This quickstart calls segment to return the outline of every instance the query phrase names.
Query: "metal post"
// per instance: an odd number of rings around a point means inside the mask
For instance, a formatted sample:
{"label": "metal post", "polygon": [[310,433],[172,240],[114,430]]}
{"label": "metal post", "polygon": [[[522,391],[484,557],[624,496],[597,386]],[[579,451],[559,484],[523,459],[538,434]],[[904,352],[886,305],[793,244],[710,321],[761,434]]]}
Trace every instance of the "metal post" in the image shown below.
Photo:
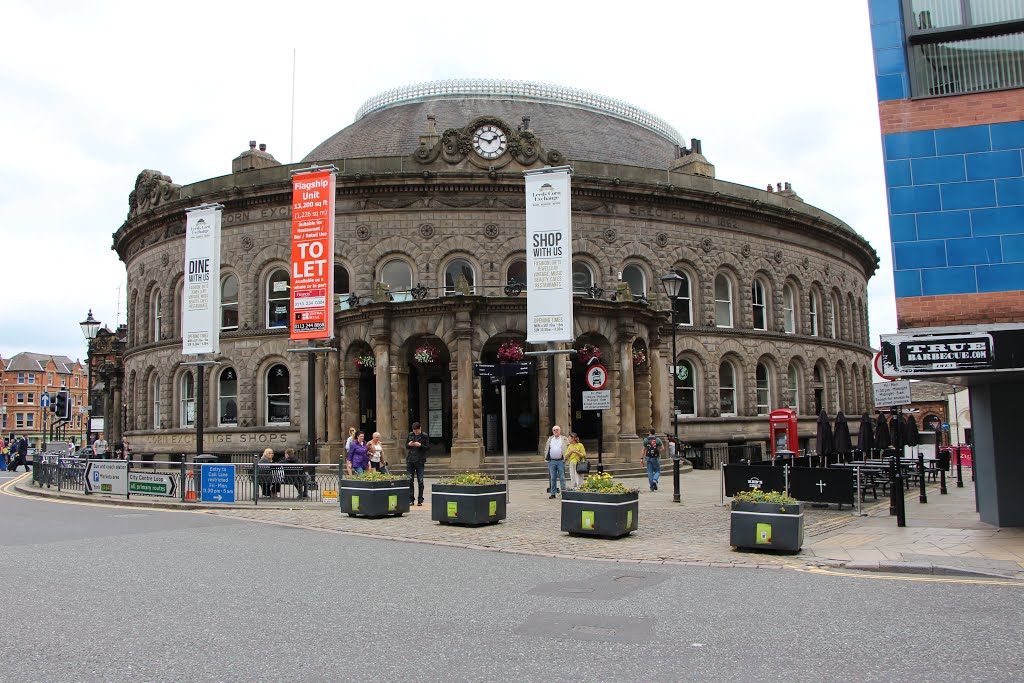
{"label": "metal post", "polygon": [[948,494],[946,478],[946,473],[945,469],[940,469],[939,473],[940,477],[940,495],[944,495]]}
{"label": "metal post", "polygon": [[893,466],[896,472],[896,475],[893,486],[896,498],[896,505],[897,527],[906,527],[905,498],[904,482],[902,472],[902,465],[898,456],[894,454],[893,459]]}
{"label": "metal post", "polygon": [[603,448],[603,410],[597,410],[598,424],[598,472],[603,474],[604,470],[602,454]]}
{"label": "metal post", "polygon": [[[316,442],[316,411],[315,407],[316,401],[315,370],[316,360],[315,353],[309,352],[307,360],[307,428],[306,461],[308,463],[318,461],[313,459],[314,450]],[[312,341],[309,346],[315,346]]]}
{"label": "metal post", "polygon": [[863,494],[861,474],[861,467],[855,467],[856,479],[856,490],[855,494],[856,508],[856,512],[857,516],[863,516],[862,509],[862,502]]}
{"label": "metal post", "polygon": [[923,504],[927,504],[926,483],[925,476],[926,476],[923,453],[918,452],[918,465],[920,482],[919,491],[919,502]]}
{"label": "metal post", "polygon": [[955,447],[956,459],[956,468],[957,488],[963,488],[964,485],[963,480],[960,449],[959,445]]}
{"label": "metal post", "polygon": [[[179,476],[180,486],[180,492],[182,503],[186,500],[187,491],[186,493],[187,483],[185,461],[183,456],[180,463],[180,472]],[[167,455],[169,461],[171,456]]]}
{"label": "metal post", "polygon": [[[549,423],[548,427],[549,431],[556,423],[555,398],[555,357],[552,352],[548,357],[548,411]],[[548,351],[554,351],[555,347],[554,343],[548,343]]]}
{"label": "metal post", "polygon": [[890,482],[890,505],[889,512],[890,516],[896,516],[898,513],[896,498],[897,494],[896,485],[898,468],[895,466],[894,461],[890,458],[889,468]]}
{"label": "metal post", "polygon": [[196,413],[195,417],[196,425],[196,450],[195,455],[197,456],[203,453],[203,438],[204,440],[203,427],[205,410],[204,405],[204,393],[205,395],[204,383],[205,369],[203,365],[196,365],[197,381]]}
{"label": "metal post", "polygon": [[506,503],[510,502],[509,482],[508,471],[508,450],[507,427],[506,379],[506,375],[502,371],[501,378],[501,401],[503,453],[503,459],[504,479],[506,487]]}
{"label": "metal post", "polygon": [[[673,435],[677,450],[680,450],[678,435],[678,420],[677,393],[678,371],[676,365],[678,361],[677,348],[676,298],[671,301],[672,347],[672,395],[670,403],[673,416]],[[681,490],[680,461],[677,457],[673,462],[673,497],[672,502],[681,503]],[[677,453],[680,457],[682,453]]]}

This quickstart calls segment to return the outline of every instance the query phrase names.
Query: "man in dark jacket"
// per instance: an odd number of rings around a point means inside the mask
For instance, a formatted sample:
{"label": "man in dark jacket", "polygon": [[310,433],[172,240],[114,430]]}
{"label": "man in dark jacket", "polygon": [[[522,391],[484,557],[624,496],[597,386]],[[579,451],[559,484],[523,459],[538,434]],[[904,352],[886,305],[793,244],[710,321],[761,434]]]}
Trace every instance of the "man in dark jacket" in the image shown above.
{"label": "man in dark jacket", "polygon": [[16,451],[14,447],[11,447],[12,454],[17,452],[10,465],[9,471],[14,472],[19,466],[24,465],[26,472],[31,470],[27,460],[28,442],[27,438],[23,436],[17,440]]}
{"label": "man in dark jacket", "polygon": [[[429,444],[429,438],[427,434],[422,432],[419,421],[414,423],[407,439],[407,472],[410,478],[410,503],[415,502],[422,507],[424,498],[424,470]],[[414,474],[418,485],[419,495],[417,500],[414,496]]]}
{"label": "man in dark jacket", "polygon": [[287,448],[284,453],[284,457],[283,462],[287,471],[286,479],[287,483],[293,484],[297,491],[299,499],[307,499],[306,478],[306,473],[297,457],[293,448]]}

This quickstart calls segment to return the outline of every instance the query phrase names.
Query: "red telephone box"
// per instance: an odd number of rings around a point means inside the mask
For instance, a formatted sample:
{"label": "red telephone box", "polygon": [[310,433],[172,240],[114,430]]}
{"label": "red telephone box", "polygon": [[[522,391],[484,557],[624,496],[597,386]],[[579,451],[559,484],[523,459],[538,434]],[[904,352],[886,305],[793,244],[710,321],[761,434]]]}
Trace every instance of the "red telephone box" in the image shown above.
{"label": "red telephone box", "polygon": [[772,459],[781,451],[796,453],[798,445],[798,422],[795,410],[783,408],[772,411],[769,416],[770,422],[770,438]]}

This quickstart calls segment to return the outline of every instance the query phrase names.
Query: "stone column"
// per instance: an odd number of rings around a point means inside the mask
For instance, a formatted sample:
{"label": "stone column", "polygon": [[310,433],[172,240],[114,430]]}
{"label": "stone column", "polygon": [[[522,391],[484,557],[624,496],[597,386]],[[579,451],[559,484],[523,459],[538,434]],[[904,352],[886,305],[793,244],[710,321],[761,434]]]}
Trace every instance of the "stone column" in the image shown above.
{"label": "stone column", "polygon": [[470,310],[458,310],[455,315],[455,331],[456,335],[455,364],[456,377],[452,384],[454,394],[452,398],[455,426],[455,433],[452,447],[451,464],[453,468],[477,468],[483,461],[483,443],[475,437],[474,397],[473,354],[472,344],[473,328]]}
{"label": "stone column", "polygon": [[620,433],[623,438],[636,437],[635,391],[632,358],[632,340],[619,342],[619,362],[620,368],[619,372],[620,392],[619,401],[620,423]]}
{"label": "stone column", "polygon": [[122,389],[122,383],[119,377],[112,377],[111,382],[112,394],[111,399],[112,403],[111,424],[109,428],[108,439],[111,445],[110,449],[112,453],[114,449],[114,444],[118,444],[123,440],[122,419],[123,412]]}
{"label": "stone column", "polygon": [[673,386],[670,376],[666,376],[665,364],[659,349],[651,347],[649,351],[649,367],[652,401],[652,424],[659,433],[665,433],[672,430],[672,416],[671,409],[673,402],[670,398]]}
{"label": "stone column", "polygon": [[393,439],[392,400],[391,395],[390,366],[390,342],[386,336],[382,338],[374,336],[373,342],[375,365],[377,429],[382,435],[382,439]]}
{"label": "stone column", "polygon": [[[570,399],[571,381],[571,358],[567,355],[556,355],[554,364],[555,370],[555,412],[556,424],[562,426],[563,434],[567,432],[570,423],[571,405]],[[551,434],[551,426],[549,426],[543,442],[546,443],[546,438]],[[568,348],[568,344],[562,344],[559,348]]]}
{"label": "stone column", "polygon": [[326,431],[328,444],[336,444],[345,440],[340,436],[344,433],[341,425],[340,398],[340,352],[336,349],[327,353],[326,410]]}

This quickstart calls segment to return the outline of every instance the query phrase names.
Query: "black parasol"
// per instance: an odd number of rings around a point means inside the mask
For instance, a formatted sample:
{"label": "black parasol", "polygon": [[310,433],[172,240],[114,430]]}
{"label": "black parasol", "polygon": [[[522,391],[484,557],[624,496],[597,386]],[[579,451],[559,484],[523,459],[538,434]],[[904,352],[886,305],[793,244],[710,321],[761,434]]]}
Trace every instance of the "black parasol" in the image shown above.
{"label": "black parasol", "polygon": [[832,428],[824,408],[820,413],[817,422],[816,448],[818,456],[824,456],[835,452]]}
{"label": "black parasol", "polygon": [[905,446],[915,447],[918,446],[920,442],[920,438],[916,419],[912,415],[907,417],[906,422],[906,427],[904,435]]}
{"label": "black parasol", "polygon": [[870,450],[874,448],[874,440],[873,427],[870,416],[865,411],[861,418],[858,436],[858,448],[866,457]]}
{"label": "black parasol", "polygon": [[879,414],[876,425],[875,434],[875,447],[881,451],[890,447],[892,443],[886,418],[884,414]]}
{"label": "black parasol", "polygon": [[845,414],[840,410],[837,414],[835,425],[833,438],[835,451],[840,454],[848,454],[852,449],[852,442],[848,423]]}

